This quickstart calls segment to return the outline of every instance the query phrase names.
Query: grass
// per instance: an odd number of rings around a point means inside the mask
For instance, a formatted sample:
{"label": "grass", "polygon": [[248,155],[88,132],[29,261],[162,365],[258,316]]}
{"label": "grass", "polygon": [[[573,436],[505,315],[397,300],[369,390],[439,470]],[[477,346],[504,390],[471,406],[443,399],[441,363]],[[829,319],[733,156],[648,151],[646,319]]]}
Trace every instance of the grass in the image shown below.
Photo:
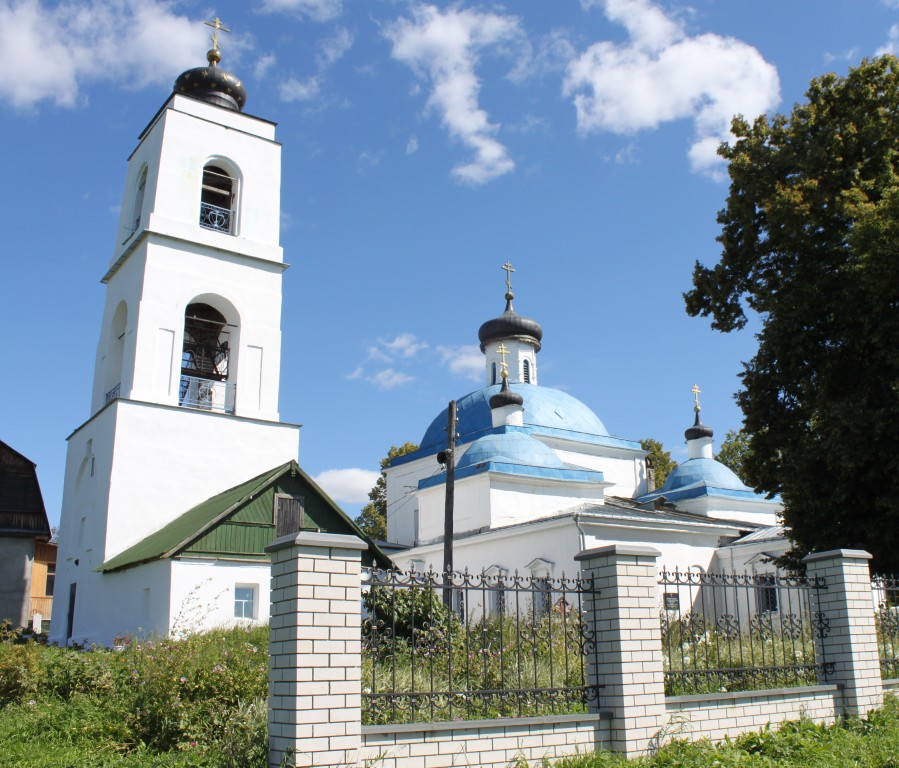
{"label": "grass", "polygon": [[0,645],[0,765],[21,768],[119,766],[204,766],[208,768],[261,768],[267,761],[267,717],[268,627],[207,632],[181,640],[165,639],[131,643],[122,651],[95,649],[87,651],[46,646],[33,641],[21,642],[9,632]]}

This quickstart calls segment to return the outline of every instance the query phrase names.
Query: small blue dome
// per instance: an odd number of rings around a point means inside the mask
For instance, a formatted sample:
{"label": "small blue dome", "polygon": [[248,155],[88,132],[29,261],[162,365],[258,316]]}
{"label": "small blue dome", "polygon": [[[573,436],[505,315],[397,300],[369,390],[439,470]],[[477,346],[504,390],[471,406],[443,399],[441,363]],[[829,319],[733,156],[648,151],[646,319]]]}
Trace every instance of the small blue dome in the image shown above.
{"label": "small blue dome", "polygon": [[509,431],[504,433],[487,435],[475,440],[456,465],[458,470],[488,462],[499,462],[524,465],[528,466],[564,469],[564,465],[555,453],[547,446],[523,432],[517,431]]}
{"label": "small blue dome", "polygon": [[[537,429],[545,428],[606,437],[610,435],[601,420],[582,402],[560,390],[531,384],[513,383],[509,389],[523,397],[524,412],[523,417],[524,426]],[[457,432],[459,442],[467,442],[477,437],[479,433],[492,429],[490,399],[500,391],[500,385],[493,385],[468,394],[457,400]],[[447,409],[444,409],[431,423],[420,443],[420,451],[435,451],[446,447]]]}
{"label": "small blue dome", "polygon": [[689,486],[701,484],[722,489],[751,491],[730,468],[715,460],[708,458],[692,458],[678,465],[668,476],[660,492],[673,491]]}

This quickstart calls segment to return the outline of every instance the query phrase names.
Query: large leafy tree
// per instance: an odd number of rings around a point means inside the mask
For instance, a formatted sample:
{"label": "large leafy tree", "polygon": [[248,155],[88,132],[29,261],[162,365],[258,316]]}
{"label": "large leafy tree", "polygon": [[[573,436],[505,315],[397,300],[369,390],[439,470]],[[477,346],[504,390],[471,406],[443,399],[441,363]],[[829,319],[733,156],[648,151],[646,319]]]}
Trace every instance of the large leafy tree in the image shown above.
{"label": "large leafy tree", "polygon": [[715,459],[730,468],[739,478],[745,482],[745,470],[744,465],[749,443],[749,435],[742,429],[738,430],[730,429],[725,435]]}
{"label": "large leafy tree", "polygon": [[744,367],[741,391],[737,393],[750,443],[743,463],[747,482],[771,494],[780,493],[786,506],[784,517],[800,552],[841,547],[863,548],[873,552],[878,569],[899,570],[899,366],[899,60],[889,56],[862,63],[845,77],[828,74],[811,82],[806,103],[797,104],[789,115],[733,121],[734,143],[719,150],[728,161],[731,185],[725,208],[720,213],[722,257],[714,267],[694,266],[693,289],[684,295],[689,314],[711,316],[713,328],[728,332],[745,327],[747,308],[759,314],[758,352]]}
{"label": "large leafy tree", "polygon": [[673,469],[677,467],[677,462],[672,459],[669,451],[665,451],[661,442],[651,438],[645,438],[640,440],[641,448],[648,453],[646,457],[647,462],[652,468],[654,472],[655,489],[658,489],[662,487],[667,477]]}
{"label": "large leafy tree", "polygon": [[389,467],[394,459],[412,452],[418,449],[418,445],[407,441],[401,446],[391,446],[386,456],[380,460],[380,466],[381,472],[375,484],[368,495],[370,500],[362,509],[355,521],[366,534],[374,539],[383,541],[387,539],[387,516],[386,475],[384,470]]}

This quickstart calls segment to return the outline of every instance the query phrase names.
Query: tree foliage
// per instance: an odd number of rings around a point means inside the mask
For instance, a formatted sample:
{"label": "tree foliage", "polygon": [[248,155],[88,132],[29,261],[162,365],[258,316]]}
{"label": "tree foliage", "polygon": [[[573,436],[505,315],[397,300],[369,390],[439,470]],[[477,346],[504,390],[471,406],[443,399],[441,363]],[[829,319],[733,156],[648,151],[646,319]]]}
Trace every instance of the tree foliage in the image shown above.
{"label": "tree foliage", "polygon": [[418,445],[407,441],[401,446],[391,446],[386,456],[380,460],[381,473],[368,495],[370,500],[362,509],[355,521],[366,534],[374,539],[383,541],[387,540],[387,523],[386,470],[394,459],[412,452],[418,449]]}
{"label": "tree foliage", "polygon": [[749,443],[749,435],[742,429],[738,430],[730,429],[725,435],[715,459],[730,468],[739,478],[745,482],[745,472],[744,465]]}
{"label": "tree foliage", "polygon": [[640,444],[642,449],[648,452],[646,458],[647,464],[651,466],[655,474],[655,489],[661,488],[670,472],[676,468],[677,462],[672,460],[670,452],[664,450],[661,442],[651,438],[645,438],[640,440]]}
{"label": "tree foliage", "polygon": [[696,263],[692,289],[685,296],[688,314],[712,317],[712,327],[727,332],[742,328],[747,322],[745,307],[759,314],[761,324],[757,354],[743,367],[741,391],[737,393],[749,439],[743,467],[748,483],[771,494],[780,493],[786,506],[784,517],[799,551],[847,547],[869,549],[879,569],[899,569],[899,511],[893,501],[899,489],[899,263],[899,60],[889,56],[864,62],[845,77],[828,74],[811,82],[806,103],[796,105],[789,116],[733,121],[734,144],[719,150],[728,161],[731,185],[725,208],[720,212],[722,259],[710,269]]}

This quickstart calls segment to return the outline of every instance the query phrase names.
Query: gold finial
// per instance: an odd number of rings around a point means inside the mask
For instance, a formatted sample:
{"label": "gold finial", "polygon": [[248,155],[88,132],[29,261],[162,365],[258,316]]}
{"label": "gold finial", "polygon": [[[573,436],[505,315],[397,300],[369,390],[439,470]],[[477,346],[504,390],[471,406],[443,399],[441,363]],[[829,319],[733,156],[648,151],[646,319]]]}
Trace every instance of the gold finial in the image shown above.
{"label": "gold finial", "polygon": [[230,33],[230,30],[224,26],[220,18],[216,17],[211,21],[204,22],[208,26],[213,27],[214,31],[211,37],[212,46],[211,50],[207,52],[207,59],[213,66],[222,59],[219,46],[218,32],[222,31]]}
{"label": "gold finial", "polygon": [[699,395],[701,391],[697,384],[694,384],[691,389],[694,396],[694,410],[697,414],[700,412],[701,408],[699,399]]}
{"label": "gold finial", "polygon": [[511,277],[511,273],[515,271],[510,262],[507,261],[501,268],[506,272],[506,279],[507,293],[512,295]]}
{"label": "gold finial", "polygon": [[501,342],[496,351],[501,355],[501,377],[504,379],[508,377],[508,370],[506,360],[506,356],[508,352],[503,343]]}

